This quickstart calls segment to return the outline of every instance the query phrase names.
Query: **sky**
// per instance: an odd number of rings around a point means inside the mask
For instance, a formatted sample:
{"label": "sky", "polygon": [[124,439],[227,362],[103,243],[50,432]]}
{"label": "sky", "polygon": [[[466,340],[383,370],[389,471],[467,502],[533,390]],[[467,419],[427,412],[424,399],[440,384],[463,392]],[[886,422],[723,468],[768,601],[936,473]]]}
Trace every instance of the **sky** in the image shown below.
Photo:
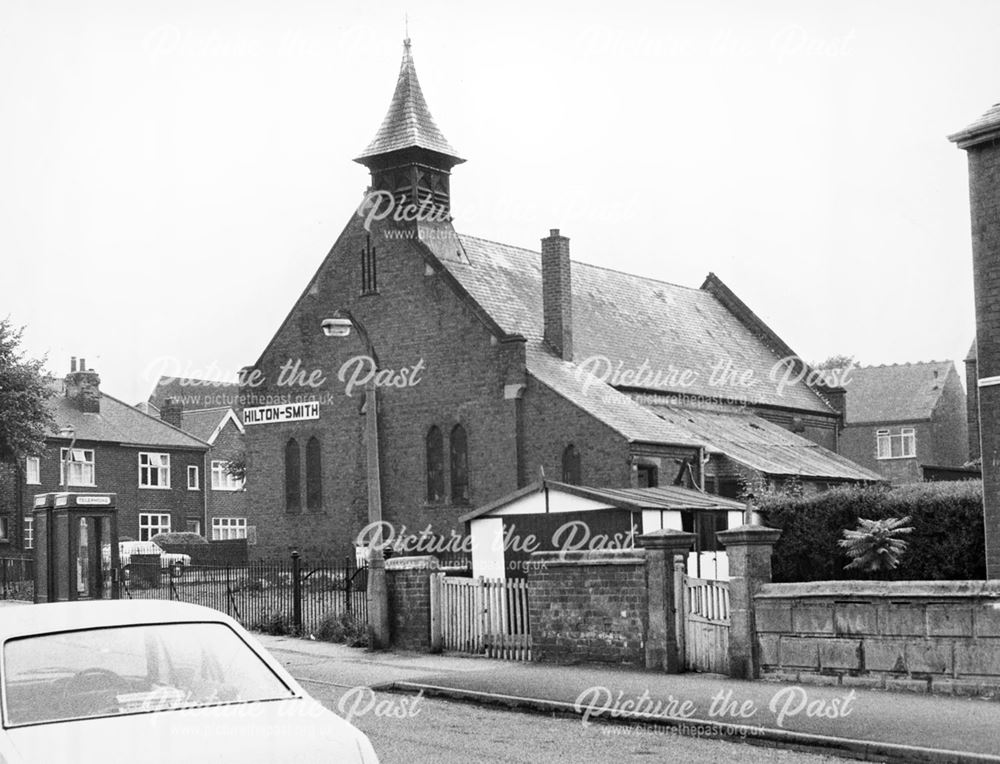
{"label": "sky", "polygon": [[813,362],[841,353],[868,364],[954,359],[961,365],[975,332],[966,156],[946,139],[1000,99],[1000,2],[700,1],[546,3],[271,1],[0,0],[0,315],[25,328],[23,348],[61,376],[76,355],[101,373],[103,391],[132,403],[146,399],[160,374],[224,378],[256,360],[361,200],[368,172],[354,161],[381,123],[394,89],[407,19],[419,79],[437,125],[466,162],[452,172],[453,214],[459,232],[535,249],[552,227],[571,238],[572,259],[696,287],[713,271],[800,355]]}

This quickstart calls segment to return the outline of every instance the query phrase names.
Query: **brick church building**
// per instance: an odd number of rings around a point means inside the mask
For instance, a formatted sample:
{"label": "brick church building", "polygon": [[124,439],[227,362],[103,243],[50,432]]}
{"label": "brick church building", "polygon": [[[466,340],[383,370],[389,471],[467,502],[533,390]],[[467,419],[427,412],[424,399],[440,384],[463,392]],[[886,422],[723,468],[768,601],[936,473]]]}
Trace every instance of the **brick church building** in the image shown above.
{"label": "brick church building", "polygon": [[[249,505],[257,528],[258,554],[284,553],[290,546],[329,557],[353,556],[355,535],[367,522],[364,380],[377,369],[382,509],[385,521],[414,533],[428,527],[442,536],[459,529],[458,516],[530,484],[541,474],[571,484],[619,488],[678,484],[736,497],[747,479],[776,484],[794,477],[814,489],[841,482],[878,480],[880,476],[836,454],[843,389],[813,385],[809,371],[785,343],[713,273],[695,289],[570,260],[570,240],[555,229],[542,239],[540,253],[455,232],[451,222],[451,172],[462,160],[433,121],[419,85],[407,39],[400,73],[387,115],[369,147],[356,160],[371,172],[371,188],[258,360],[242,373]],[[337,332],[336,321],[350,315],[356,330]]]}

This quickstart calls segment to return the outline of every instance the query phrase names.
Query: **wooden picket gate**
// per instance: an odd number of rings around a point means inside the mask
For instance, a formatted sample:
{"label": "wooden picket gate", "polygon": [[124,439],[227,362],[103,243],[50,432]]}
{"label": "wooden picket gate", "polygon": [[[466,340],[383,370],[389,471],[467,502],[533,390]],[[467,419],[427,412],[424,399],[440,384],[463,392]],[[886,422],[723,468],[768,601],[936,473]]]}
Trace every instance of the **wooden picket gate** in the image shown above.
{"label": "wooden picket gate", "polygon": [[730,621],[729,598],[729,581],[702,579],[680,574],[678,592],[682,601],[678,607],[678,634],[682,639],[681,651],[686,670],[715,673],[729,673],[729,635]]}
{"label": "wooden picket gate", "polygon": [[496,579],[449,577],[440,572],[431,578],[432,635],[439,628],[441,646],[446,650],[485,655],[492,658],[525,661],[531,661],[531,642],[528,618],[527,581],[522,579]]}

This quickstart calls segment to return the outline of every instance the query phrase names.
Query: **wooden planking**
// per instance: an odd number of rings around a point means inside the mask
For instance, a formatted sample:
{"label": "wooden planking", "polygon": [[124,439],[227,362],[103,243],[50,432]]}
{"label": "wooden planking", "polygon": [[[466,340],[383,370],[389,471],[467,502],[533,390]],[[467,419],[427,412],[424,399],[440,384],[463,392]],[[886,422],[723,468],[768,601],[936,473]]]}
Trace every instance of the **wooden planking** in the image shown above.
{"label": "wooden planking", "polygon": [[442,647],[446,650],[482,654],[497,659],[530,661],[531,651],[526,580],[518,580],[453,578],[441,575],[439,587],[440,614],[432,617],[432,621],[440,622]]}
{"label": "wooden planking", "polygon": [[686,667],[691,670],[715,673],[728,673],[729,667],[728,653],[730,613],[729,582],[684,576],[682,581],[684,612],[684,654]]}

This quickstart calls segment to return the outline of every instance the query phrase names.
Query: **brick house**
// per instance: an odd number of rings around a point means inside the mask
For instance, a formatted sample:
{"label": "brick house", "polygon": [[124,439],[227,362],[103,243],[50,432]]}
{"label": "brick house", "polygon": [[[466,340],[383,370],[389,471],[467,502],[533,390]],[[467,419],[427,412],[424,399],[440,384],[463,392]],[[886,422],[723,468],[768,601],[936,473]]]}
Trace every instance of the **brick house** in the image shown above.
{"label": "brick house", "polygon": [[[244,368],[241,395],[248,407],[265,407],[245,419],[247,454],[247,488],[261,552],[275,552],[294,547],[336,557],[353,555],[356,533],[367,522],[364,380],[377,369],[381,483],[383,518],[395,527],[446,535],[460,528],[459,516],[531,483],[541,472],[568,484],[629,488],[676,484],[736,496],[743,478],[778,482],[794,477],[814,486],[881,478],[836,453],[840,415],[834,405],[842,391],[810,385],[806,366],[717,276],[710,274],[701,288],[690,288],[570,261],[569,239],[552,229],[537,252],[457,233],[451,223],[450,170],[462,161],[434,123],[421,93],[408,42],[390,109],[374,140],[357,160],[371,171],[371,188],[362,209],[350,213],[346,226],[254,366]],[[364,332],[338,333],[335,322],[349,315]],[[394,208],[390,216],[379,213],[383,203]],[[436,216],[409,214],[430,208]]]}
{"label": "brick house", "polygon": [[49,403],[56,427],[47,438],[43,455],[29,458],[19,465],[14,500],[3,509],[2,524],[7,531],[2,542],[9,549],[25,550],[33,548],[32,503],[35,494],[64,490],[63,473],[67,466],[69,489],[117,493],[119,535],[144,540],[162,531],[184,529],[189,522],[202,522],[205,512],[204,467],[208,444],[101,391],[99,374],[74,358],[68,375],[61,381],[52,380],[54,394]]}
{"label": "brick house", "polygon": [[228,463],[245,458],[244,428],[239,415],[239,385],[192,378],[161,377],[147,401],[138,405],[151,414],[207,443],[210,447],[206,457],[205,524],[192,525],[187,529],[202,534],[210,540],[224,540],[249,537],[252,544],[255,536],[255,527],[248,515],[246,491],[243,482],[228,475]]}
{"label": "brick house", "polygon": [[845,426],[840,435],[840,453],[857,463],[876,471],[894,483],[918,482],[929,468],[961,468],[968,460],[969,449],[966,397],[957,369],[952,361],[933,362],[911,363],[852,368],[846,390]]}

